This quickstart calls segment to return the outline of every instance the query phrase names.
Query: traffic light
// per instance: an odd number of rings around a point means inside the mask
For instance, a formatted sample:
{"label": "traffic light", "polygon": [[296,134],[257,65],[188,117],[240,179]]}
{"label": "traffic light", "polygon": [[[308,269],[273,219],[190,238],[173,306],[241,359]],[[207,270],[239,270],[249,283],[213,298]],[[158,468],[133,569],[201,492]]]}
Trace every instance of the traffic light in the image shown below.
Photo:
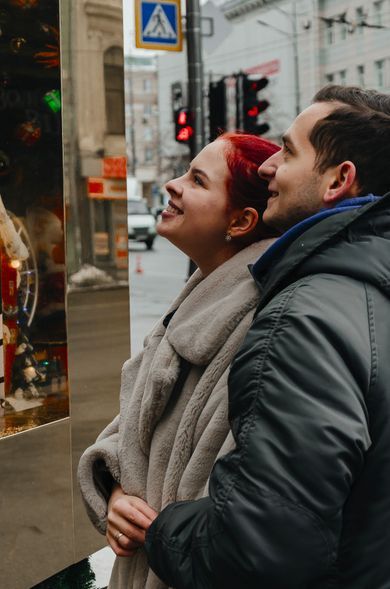
{"label": "traffic light", "polygon": [[226,94],[225,79],[223,78],[216,82],[210,82],[209,87],[209,140],[213,141],[221,132],[226,130]]}
{"label": "traffic light", "polygon": [[243,130],[247,133],[258,135],[265,133],[270,129],[268,123],[258,123],[258,118],[259,114],[265,111],[269,106],[269,102],[266,100],[261,100],[257,97],[259,92],[268,85],[269,80],[265,77],[254,79],[245,74],[242,77],[242,111]]}
{"label": "traffic light", "polygon": [[192,114],[188,108],[181,108],[176,110],[174,114],[175,126],[175,140],[183,144],[189,144],[194,133],[194,128],[192,120]]}

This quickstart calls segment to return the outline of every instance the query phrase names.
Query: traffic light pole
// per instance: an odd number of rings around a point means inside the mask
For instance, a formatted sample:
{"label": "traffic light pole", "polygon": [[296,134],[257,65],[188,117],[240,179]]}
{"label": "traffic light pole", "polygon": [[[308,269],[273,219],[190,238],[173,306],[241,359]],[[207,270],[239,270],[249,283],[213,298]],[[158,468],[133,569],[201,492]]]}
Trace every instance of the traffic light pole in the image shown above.
{"label": "traffic light pole", "polygon": [[[188,85],[188,104],[190,112],[193,114],[194,134],[190,143],[190,154],[191,160],[199,153],[204,146],[205,141],[203,103],[203,68],[201,48],[201,17],[199,0],[186,0],[186,27],[187,49]],[[191,259],[189,262],[188,277],[192,275],[197,267]]]}
{"label": "traffic light pole", "polygon": [[201,150],[204,146],[205,141],[204,126],[203,99],[203,68],[201,48],[201,16],[199,0],[186,0],[186,27],[187,49],[188,85],[188,94],[189,98],[188,102],[189,110],[193,114],[194,134],[193,139],[190,143],[191,159],[193,159]]}

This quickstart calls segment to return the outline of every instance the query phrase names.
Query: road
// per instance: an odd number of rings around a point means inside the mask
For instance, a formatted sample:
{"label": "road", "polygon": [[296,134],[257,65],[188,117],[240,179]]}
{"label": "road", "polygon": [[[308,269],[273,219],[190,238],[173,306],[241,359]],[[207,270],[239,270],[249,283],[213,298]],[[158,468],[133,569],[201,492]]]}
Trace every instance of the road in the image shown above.
{"label": "road", "polygon": [[146,251],[144,244],[130,243],[129,252],[130,263],[129,268],[131,327],[131,338],[132,356],[141,350],[144,338],[156,322],[166,311],[173,300],[182,289],[186,280],[188,271],[188,258],[165,239],[157,236],[153,251]]}

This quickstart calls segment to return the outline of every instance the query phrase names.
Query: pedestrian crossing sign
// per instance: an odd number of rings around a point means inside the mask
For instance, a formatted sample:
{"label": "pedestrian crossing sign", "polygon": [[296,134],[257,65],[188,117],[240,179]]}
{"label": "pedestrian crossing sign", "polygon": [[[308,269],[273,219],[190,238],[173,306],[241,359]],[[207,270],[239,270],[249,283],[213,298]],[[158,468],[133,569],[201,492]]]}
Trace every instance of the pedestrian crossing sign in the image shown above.
{"label": "pedestrian crossing sign", "polygon": [[182,38],[181,19],[180,0],[161,0],[157,1],[143,0],[135,0],[136,47],[147,49],[159,50],[182,51]]}

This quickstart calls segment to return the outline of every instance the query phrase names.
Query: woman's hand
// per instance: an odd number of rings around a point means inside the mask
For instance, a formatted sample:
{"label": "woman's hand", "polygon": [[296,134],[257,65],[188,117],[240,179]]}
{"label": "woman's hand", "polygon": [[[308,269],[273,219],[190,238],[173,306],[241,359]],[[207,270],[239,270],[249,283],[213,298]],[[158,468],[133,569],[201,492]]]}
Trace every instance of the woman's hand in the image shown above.
{"label": "woman's hand", "polygon": [[112,492],[108,505],[108,511],[107,520],[108,520],[106,537],[108,542],[115,553],[119,556],[130,556],[134,555],[137,549],[144,544],[146,532],[151,524],[158,514],[144,501],[138,497],[126,495],[119,485],[115,485]]}

